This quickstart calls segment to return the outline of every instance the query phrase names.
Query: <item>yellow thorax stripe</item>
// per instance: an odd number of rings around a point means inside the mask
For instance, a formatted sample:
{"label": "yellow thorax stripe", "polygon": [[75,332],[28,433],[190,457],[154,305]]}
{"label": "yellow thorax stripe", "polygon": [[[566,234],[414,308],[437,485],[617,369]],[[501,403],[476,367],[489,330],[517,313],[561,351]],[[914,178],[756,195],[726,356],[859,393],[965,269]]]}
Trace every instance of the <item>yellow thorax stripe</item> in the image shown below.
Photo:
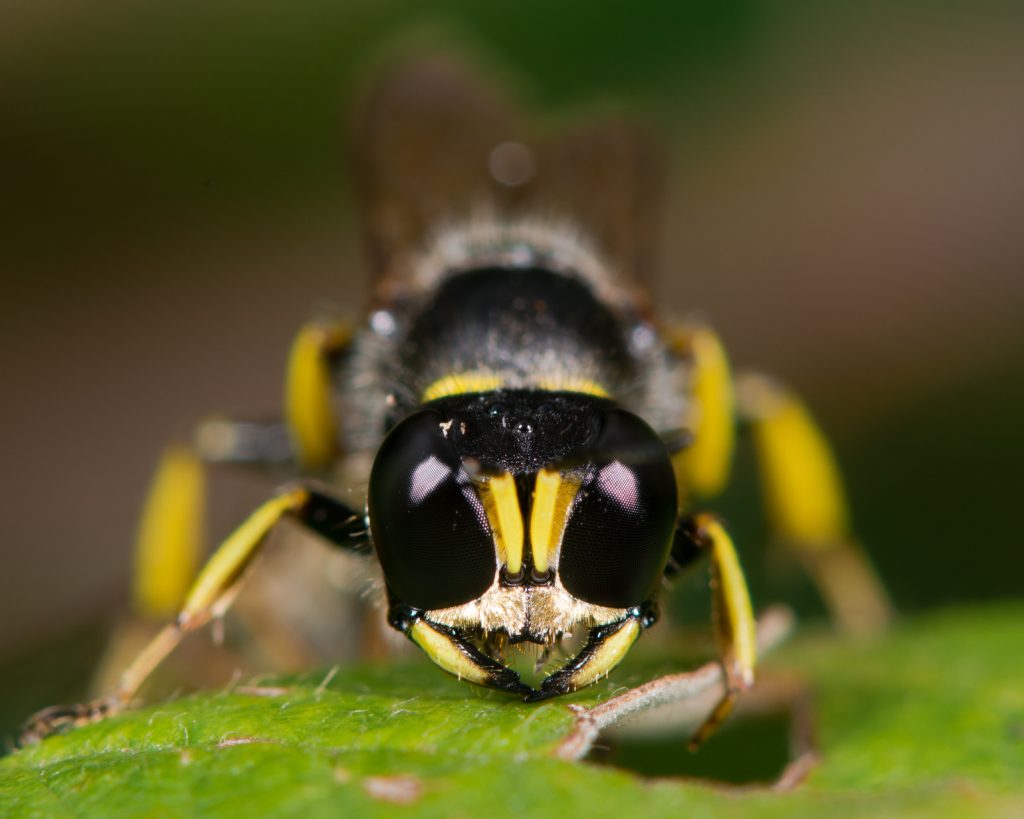
{"label": "yellow thorax stripe", "polygon": [[570,506],[576,495],[580,485],[578,481],[568,477],[563,477],[558,471],[543,469],[538,472],[535,485],[530,523],[530,537],[534,568],[539,574],[548,571],[551,557],[555,549],[559,546]]}
{"label": "yellow thorax stripe", "polygon": [[535,386],[540,389],[555,392],[567,392],[580,393],[601,398],[611,398],[610,393],[600,384],[592,379],[568,375],[552,377],[545,377],[538,380]]}
{"label": "yellow thorax stripe", "polygon": [[[480,369],[461,372],[449,373],[435,380],[424,389],[420,400],[427,402],[455,395],[493,391],[509,386],[508,379],[501,374],[488,369]],[[609,392],[600,384],[592,379],[567,374],[556,376],[544,376],[534,382],[528,381],[521,386],[547,391],[580,393],[602,398],[610,397]]]}
{"label": "yellow thorax stripe", "polygon": [[519,504],[515,480],[510,473],[503,474],[489,477],[486,481],[479,484],[479,492],[487,514],[495,540],[499,562],[505,565],[509,574],[515,575],[522,571],[524,535],[523,519]]}
{"label": "yellow thorax stripe", "polygon": [[493,391],[501,388],[504,384],[502,377],[493,371],[485,370],[477,370],[447,374],[431,383],[423,392],[422,401],[427,402],[450,396],[471,393]]}

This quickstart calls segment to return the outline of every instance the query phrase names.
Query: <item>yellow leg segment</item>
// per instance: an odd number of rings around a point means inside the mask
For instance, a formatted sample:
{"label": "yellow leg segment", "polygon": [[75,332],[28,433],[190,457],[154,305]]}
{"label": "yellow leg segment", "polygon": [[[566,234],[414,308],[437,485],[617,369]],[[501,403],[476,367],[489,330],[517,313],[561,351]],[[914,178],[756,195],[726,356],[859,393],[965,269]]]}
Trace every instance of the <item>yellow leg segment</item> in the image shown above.
{"label": "yellow leg segment", "polygon": [[338,432],[333,408],[330,357],[344,348],[350,342],[352,331],[348,325],[314,324],[304,326],[295,338],[290,352],[286,379],[284,415],[288,426],[294,451],[299,464],[307,470],[320,470],[329,466],[337,453]]}
{"label": "yellow leg segment", "polygon": [[164,453],[150,489],[139,525],[136,547],[133,596],[135,609],[146,618],[166,620],[178,610],[195,575],[203,549],[206,483],[203,465],[191,450],[183,446],[172,446]]}
{"label": "yellow leg segment", "polygon": [[98,701],[74,706],[58,706],[39,713],[29,723],[22,736],[22,742],[34,742],[62,727],[94,721],[119,712],[135,697],[140,688],[158,666],[177,646],[187,634],[202,627],[214,617],[222,616],[234,600],[245,572],[252,564],[273,527],[286,515],[300,514],[310,502],[312,494],[308,489],[296,488],[274,497],[255,510],[251,515],[219,548],[201,572],[189,592],[176,620],[166,626],[147,644],[123,673],[114,691]]}
{"label": "yellow leg segment", "polygon": [[735,440],[735,410],[731,370],[725,350],[719,339],[710,329],[700,326],[682,326],[669,331],[669,344],[676,354],[689,360],[692,368],[692,400],[682,426],[694,436],[689,446],[672,458],[681,492],[691,492],[701,498],[708,498],[718,494],[728,482]]}
{"label": "yellow leg segment", "polygon": [[[210,419],[198,425],[193,446],[173,445],[163,454],[145,503],[137,534],[133,597],[136,610],[147,619],[165,619],[177,611],[194,577],[203,551],[206,481],[203,463],[227,463],[250,464],[283,462],[290,454],[282,451],[282,425],[242,423],[221,419]],[[331,404],[329,357],[345,347],[352,335],[348,326],[309,324],[298,333],[290,353],[286,383],[286,424],[294,459],[305,469],[316,470],[329,466],[336,453],[337,430]]]}
{"label": "yellow leg segment", "polygon": [[252,563],[273,527],[287,514],[299,512],[311,499],[308,490],[298,488],[283,493],[262,504],[217,550],[203,569],[190,590],[176,621],[163,629],[124,672],[112,699],[121,706],[131,700],[151,673],[188,633],[202,627],[213,617],[223,616],[236,596],[242,576]]}
{"label": "yellow leg segment", "polygon": [[739,694],[753,684],[757,660],[756,637],[756,622],[747,586],[732,539],[714,515],[700,514],[694,518],[694,538],[710,551],[712,577],[714,630],[727,680],[726,693],[691,739],[691,749],[696,749],[714,732],[730,712]]}
{"label": "yellow leg segment", "polygon": [[864,635],[880,632],[891,619],[892,611],[888,596],[863,551],[851,535],[850,516],[841,477],[828,442],[801,401],[782,387],[764,376],[747,375],[737,381],[741,412],[750,422],[764,489],[766,515],[778,539],[789,546],[796,553],[814,579],[838,624],[849,634]]}

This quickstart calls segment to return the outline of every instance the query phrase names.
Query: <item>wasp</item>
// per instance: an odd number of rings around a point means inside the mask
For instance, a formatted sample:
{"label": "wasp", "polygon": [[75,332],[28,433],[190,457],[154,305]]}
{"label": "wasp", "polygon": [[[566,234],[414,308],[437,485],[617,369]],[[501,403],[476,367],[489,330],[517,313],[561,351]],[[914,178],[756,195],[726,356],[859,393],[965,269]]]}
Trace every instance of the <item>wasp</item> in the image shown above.
{"label": "wasp", "polygon": [[[155,609],[182,602],[176,615],[126,669],[113,693],[93,703],[41,711],[26,731],[28,739],[120,711],[181,639],[226,612],[271,531],[288,518],[333,546],[376,562],[378,596],[387,622],[449,674],[535,702],[578,690],[608,675],[658,617],[658,597],[667,577],[706,555],[712,571],[714,631],[729,683],[727,694],[701,729],[706,736],[755,677],[755,617],[736,549],[721,520],[699,507],[726,485],[738,415],[752,427],[774,528],[804,559],[842,622],[861,631],[885,620],[884,594],[852,538],[840,480],[827,443],[797,398],[764,376],[733,377],[722,343],[708,326],[659,324],[646,289],[653,221],[648,213],[657,174],[648,143],[635,127],[615,121],[589,123],[554,136],[532,130],[467,74],[431,59],[391,72],[370,98],[357,139],[356,177],[374,283],[372,303],[360,325],[316,322],[300,330],[290,354],[283,421],[266,424],[221,421],[203,426],[189,450],[177,450],[164,464],[145,515],[140,556],[141,596]],[[219,548],[183,594],[182,580],[162,567],[182,564],[203,463],[286,463],[296,479],[260,506]],[[532,685],[506,660],[527,645],[539,652],[543,675]],[[551,668],[551,656],[572,636],[576,646]],[[364,503],[350,503],[339,489],[354,487]]]}

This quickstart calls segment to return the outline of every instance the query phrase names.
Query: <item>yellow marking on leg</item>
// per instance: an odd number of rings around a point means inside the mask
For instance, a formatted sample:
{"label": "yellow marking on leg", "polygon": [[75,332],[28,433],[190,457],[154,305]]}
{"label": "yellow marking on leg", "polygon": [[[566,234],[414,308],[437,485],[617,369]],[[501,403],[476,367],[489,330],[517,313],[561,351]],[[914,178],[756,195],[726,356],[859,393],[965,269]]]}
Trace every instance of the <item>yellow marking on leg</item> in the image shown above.
{"label": "yellow marking on leg", "polygon": [[437,630],[421,619],[411,627],[408,635],[428,656],[438,666],[462,680],[466,680],[481,685],[487,685],[490,678],[490,672],[474,663],[449,636]]}
{"label": "yellow marking on leg", "polygon": [[206,485],[204,469],[198,458],[185,446],[173,446],[164,453],[150,488],[139,524],[136,543],[133,596],[136,609],[146,617],[167,619],[177,611],[195,577],[204,539],[204,520]]}
{"label": "yellow marking on leg", "polygon": [[522,570],[524,535],[524,525],[514,478],[509,472],[494,476],[489,476],[486,481],[477,484],[480,496],[486,510],[494,537],[499,562],[505,565],[509,574],[516,575]]}
{"label": "yellow marking on leg", "polygon": [[296,489],[272,498],[256,509],[223,543],[206,564],[193,585],[175,622],[166,626],[147,644],[123,673],[117,689],[109,699],[110,708],[115,711],[127,704],[154,670],[176,647],[186,634],[203,626],[211,617],[223,615],[237,594],[241,577],[251,564],[257,549],[273,526],[287,513],[300,510],[310,496],[306,489]]}
{"label": "yellow marking on leg", "polygon": [[596,650],[589,660],[570,677],[569,684],[572,690],[577,690],[585,687],[605,676],[621,662],[639,635],[641,630],[638,622],[632,619],[627,621],[616,631],[607,637]]}
{"label": "yellow marking on leg", "polygon": [[793,395],[767,378],[748,375],[741,383],[743,401],[752,418],[752,432],[765,486],[767,513],[775,530],[784,538],[800,542],[803,546],[827,548],[846,538],[849,531],[849,514],[841,479],[835,460],[827,441],[803,404]]}
{"label": "yellow marking on leg", "polygon": [[421,400],[427,402],[450,396],[470,393],[487,392],[498,390],[504,386],[504,381],[499,374],[489,370],[476,370],[457,373],[451,373],[443,376],[430,384],[422,393]]}
{"label": "yellow marking on leg", "polygon": [[681,491],[691,491],[701,497],[711,497],[722,491],[728,481],[735,440],[735,403],[730,365],[724,348],[716,334],[704,327],[681,328],[670,335],[672,347],[678,354],[691,357],[693,365],[693,380],[690,417],[686,421],[686,427],[695,435],[692,443],[673,458],[678,481]]}
{"label": "yellow marking on leg", "polygon": [[530,522],[530,536],[533,565],[537,572],[542,573],[548,570],[553,554],[560,544],[566,523],[568,512],[580,486],[579,481],[564,476],[556,470],[541,469],[536,478]]}
{"label": "yellow marking on leg", "polygon": [[851,535],[850,515],[841,476],[827,439],[797,397],[765,376],[747,375],[736,382],[742,412],[750,418],[757,457],[762,478],[766,515],[778,538],[792,548],[814,580],[835,619],[847,633],[859,635],[878,634],[892,618],[892,608],[886,592],[862,548]]}
{"label": "yellow marking on leg", "polygon": [[109,695],[91,703],[67,708],[51,709],[38,715],[28,735],[32,738],[40,738],[58,729],[70,719],[80,723],[97,721],[120,711],[127,706],[160,663],[175,649],[186,635],[204,626],[211,618],[222,616],[238,594],[246,569],[251,566],[258,549],[274,526],[287,514],[302,511],[310,499],[309,490],[298,488],[284,492],[261,505],[225,540],[205,566],[194,583],[175,621],[165,626],[147,643],[121,675],[116,689]]}
{"label": "yellow marking on leg", "polygon": [[732,539],[718,520],[710,515],[698,515],[697,522],[699,531],[711,542],[711,559],[716,578],[716,601],[720,606],[721,646],[723,654],[731,655],[738,681],[745,686],[752,685],[757,658],[756,637],[756,624],[745,578]]}
{"label": "yellow marking on leg", "polygon": [[305,469],[322,469],[329,465],[336,454],[338,432],[333,408],[331,375],[327,356],[348,344],[352,332],[348,326],[336,325],[308,324],[300,330],[291,346],[286,377],[284,414],[298,461]]}
{"label": "yellow marking on leg", "polygon": [[255,510],[224,542],[209,560],[192,587],[178,617],[178,623],[185,624],[195,621],[204,621],[211,616],[211,610],[232,587],[252,561],[258,547],[275,524],[288,513],[298,511],[306,504],[309,498],[309,491],[300,488],[292,490],[270,499]]}
{"label": "yellow marking on leg", "polygon": [[713,610],[714,630],[726,676],[726,692],[690,740],[689,747],[694,751],[719,727],[731,711],[739,693],[752,685],[757,658],[756,635],[756,624],[745,578],[732,540],[722,525],[712,514],[697,515],[698,536],[708,542],[711,550],[711,563],[713,582]]}

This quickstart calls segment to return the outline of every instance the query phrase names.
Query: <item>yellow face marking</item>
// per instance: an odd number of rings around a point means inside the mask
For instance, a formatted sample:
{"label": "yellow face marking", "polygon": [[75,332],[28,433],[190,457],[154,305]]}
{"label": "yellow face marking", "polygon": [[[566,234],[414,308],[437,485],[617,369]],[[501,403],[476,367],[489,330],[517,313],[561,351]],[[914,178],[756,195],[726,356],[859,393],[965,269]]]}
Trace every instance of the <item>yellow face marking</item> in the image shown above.
{"label": "yellow face marking", "polygon": [[518,574],[522,569],[524,534],[523,520],[514,479],[510,473],[490,477],[485,482],[478,484],[479,492],[487,514],[495,540],[499,561],[505,565],[509,574]]}
{"label": "yellow face marking", "polygon": [[581,667],[571,679],[570,684],[573,690],[585,687],[605,676],[621,661],[640,634],[640,624],[635,620],[628,620],[618,631],[607,637],[588,662]]}
{"label": "yellow face marking", "polygon": [[489,370],[476,370],[459,373],[446,374],[429,385],[423,392],[420,400],[427,402],[450,396],[471,393],[494,391],[504,386],[504,381],[500,375]]}
{"label": "yellow face marking", "polygon": [[565,526],[569,508],[579,489],[579,482],[571,478],[563,477],[558,471],[543,469],[538,472],[535,485],[530,523],[530,535],[534,569],[541,573],[548,571],[552,555],[559,545]]}
{"label": "yellow face marking", "polygon": [[409,634],[412,639],[428,656],[438,666],[459,678],[481,685],[486,685],[490,674],[471,661],[448,636],[440,632],[421,620],[410,629]]}
{"label": "yellow face marking", "polygon": [[610,393],[599,383],[589,378],[572,376],[560,376],[552,378],[541,378],[536,384],[537,388],[548,391],[580,393],[602,398],[611,398]]}

